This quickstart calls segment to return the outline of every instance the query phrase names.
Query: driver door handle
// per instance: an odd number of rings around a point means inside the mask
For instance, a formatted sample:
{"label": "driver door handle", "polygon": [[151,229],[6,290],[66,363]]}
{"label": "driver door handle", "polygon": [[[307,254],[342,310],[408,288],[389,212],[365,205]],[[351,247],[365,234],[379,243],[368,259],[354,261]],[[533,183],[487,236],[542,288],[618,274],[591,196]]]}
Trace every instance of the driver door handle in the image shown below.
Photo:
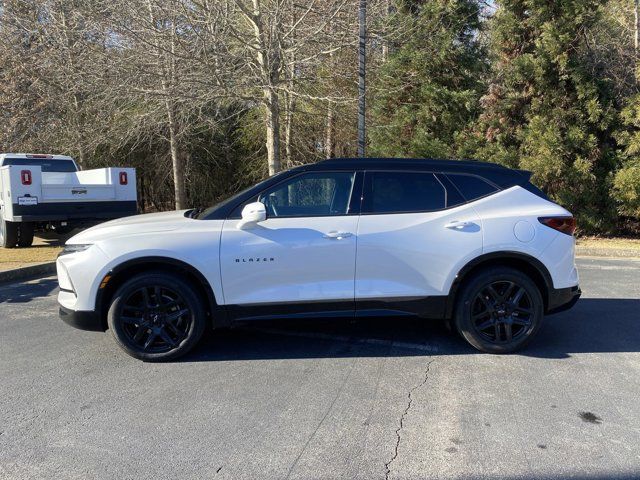
{"label": "driver door handle", "polygon": [[353,234],[349,232],[342,232],[332,231],[323,235],[323,238],[341,240],[341,239],[351,237]]}

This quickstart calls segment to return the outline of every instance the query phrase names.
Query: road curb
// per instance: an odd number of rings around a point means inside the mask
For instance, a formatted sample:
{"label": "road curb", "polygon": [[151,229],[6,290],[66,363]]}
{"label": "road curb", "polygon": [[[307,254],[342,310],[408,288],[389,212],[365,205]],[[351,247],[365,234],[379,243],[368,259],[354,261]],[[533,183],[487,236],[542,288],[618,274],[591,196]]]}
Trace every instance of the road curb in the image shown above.
{"label": "road curb", "polygon": [[53,274],[56,272],[56,262],[48,262],[46,263],[38,264],[4,271],[0,271],[0,283],[5,283],[37,278]]}

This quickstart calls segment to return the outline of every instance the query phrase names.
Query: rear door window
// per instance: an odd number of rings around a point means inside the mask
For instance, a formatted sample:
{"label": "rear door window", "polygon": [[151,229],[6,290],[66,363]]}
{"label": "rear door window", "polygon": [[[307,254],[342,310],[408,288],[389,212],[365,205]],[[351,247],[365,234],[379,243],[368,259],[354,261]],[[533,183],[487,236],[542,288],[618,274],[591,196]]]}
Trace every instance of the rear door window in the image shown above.
{"label": "rear door window", "polygon": [[404,213],[434,211],[444,209],[446,205],[446,193],[443,186],[433,173],[417,172],[374,172],[366,172],[363,209],[363,213],[375,214],[396,213]]}

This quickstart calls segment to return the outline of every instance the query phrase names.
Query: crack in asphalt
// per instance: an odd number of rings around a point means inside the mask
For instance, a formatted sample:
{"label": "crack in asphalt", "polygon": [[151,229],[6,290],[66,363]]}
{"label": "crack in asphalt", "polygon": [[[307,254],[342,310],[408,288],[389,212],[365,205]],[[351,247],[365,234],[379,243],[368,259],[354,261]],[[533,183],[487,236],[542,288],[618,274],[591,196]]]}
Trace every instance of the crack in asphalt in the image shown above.
{"label": "crack in asphalt", "polygon": [[391,464],[395,461],[398,456],[398,452],[401,441],[401,432],[404,427],[404,421],[413,403],[413,393],[421,387],[425,385],[428,379],[431,364],[436,360],[430,360],[427,364],[424,374],[424,378],[421,382],[410,389],[407,396],[408,400],[407,405],[400,418],[399,426],[396,430],[396,442],[393,455],[389,461],[385,463],[385,480],[388,480],[391,472]]}

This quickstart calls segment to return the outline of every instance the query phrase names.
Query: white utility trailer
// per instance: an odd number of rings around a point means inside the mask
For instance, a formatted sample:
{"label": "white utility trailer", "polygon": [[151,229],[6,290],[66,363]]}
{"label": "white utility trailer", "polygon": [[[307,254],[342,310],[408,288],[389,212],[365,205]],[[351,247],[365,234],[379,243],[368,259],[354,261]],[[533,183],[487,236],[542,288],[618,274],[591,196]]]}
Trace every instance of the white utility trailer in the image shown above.
{"label": "white utility trailer", "polygon": [[46,229],[64,233],[80,226],[93,224],[101,221],[137,214],[136,172],[134,168],[108,168],[80,171],[72,157],[59,155],[2,153],[0,157],[0,246],[9,248],[31,246],[33,239],[34,230]]}

